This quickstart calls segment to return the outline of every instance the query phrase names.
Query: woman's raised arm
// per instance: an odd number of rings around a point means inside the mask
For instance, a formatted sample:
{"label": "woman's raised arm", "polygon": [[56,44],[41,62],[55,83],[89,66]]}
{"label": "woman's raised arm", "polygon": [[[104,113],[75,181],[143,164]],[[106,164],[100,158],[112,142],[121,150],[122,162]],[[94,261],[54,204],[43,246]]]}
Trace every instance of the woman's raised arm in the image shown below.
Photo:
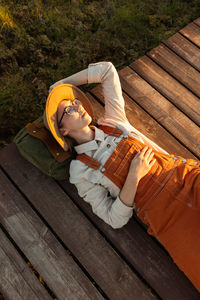
{"label": "woman's raised arm", "polygon": [[50,86],[49,92],[56,86],[62,84],[72,84],[77,86],[89,83],[101,83],[103,88],[103,92],[105,101],[105,110],[104,119],[109,122],[109,119],[113,123],[122,122],[127,122],[127,120],[124,108],[124,100],[122,94],[121,86],[118,74],[114,66],[111,62],[100,62],[98,63],[90,64],[87,69],[81,71],[63,79],[58,81]]}

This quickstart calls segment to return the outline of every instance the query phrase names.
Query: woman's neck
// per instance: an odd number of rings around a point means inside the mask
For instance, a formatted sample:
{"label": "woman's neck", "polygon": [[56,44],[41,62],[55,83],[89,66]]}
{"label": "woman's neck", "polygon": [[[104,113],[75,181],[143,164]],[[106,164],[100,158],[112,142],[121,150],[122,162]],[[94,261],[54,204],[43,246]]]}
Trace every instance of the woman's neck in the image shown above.
{"label": "woman's neck", "polygon": [[95,133],[93,129],[91,127],[87,126],[83,128],[78,130],[79,131],[70,131],[69,135],[74,139],[75,139],[78,144],[81,144],[86,143],[93,140],[95,135]]}

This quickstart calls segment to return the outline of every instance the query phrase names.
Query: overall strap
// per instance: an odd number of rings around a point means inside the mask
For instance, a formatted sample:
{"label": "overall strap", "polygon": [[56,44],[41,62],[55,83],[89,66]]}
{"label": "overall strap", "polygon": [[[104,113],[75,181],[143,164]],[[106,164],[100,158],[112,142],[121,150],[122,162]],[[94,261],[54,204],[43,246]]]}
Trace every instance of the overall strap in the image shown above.
{"label": "overall strap", "polygon": [[[96,170],[102,165],[98,162],[98,161],[84,153],[82,154],[77,155],[76,159],[79,160],[87,165],[92,168]],[[122,134],[122,131],[116,128],[115,128],[108,126],[100,125],[98,128],[104,131],[104,133],[114,136],[118,137],[119,136]]]}
{"label": "overall strap", "polygon": [[77,155],[76,159],[79,160],[87,165],[92,168],[96,170],[100,167],[101,164],[96,160],[84,153],[82,154]]}
{"label": "overall strap", "polygon": [[102,125],[101,124],[98,128],[102,130],[103,132],[104,130],[104,133],[114,136],[118,137],[119,136],[123,133],[120,129],[108,126]]}

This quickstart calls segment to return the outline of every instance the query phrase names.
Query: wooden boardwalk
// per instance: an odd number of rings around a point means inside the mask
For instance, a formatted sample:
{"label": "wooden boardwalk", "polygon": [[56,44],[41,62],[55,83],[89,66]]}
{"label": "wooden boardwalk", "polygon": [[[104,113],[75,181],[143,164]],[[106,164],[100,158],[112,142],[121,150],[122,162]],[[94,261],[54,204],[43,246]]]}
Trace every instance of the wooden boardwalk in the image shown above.
{"label": "wooden boardwalk", "polygon": [[[139,299],[180,299],[200,299],[200,295],[183,273],[178,269],[161,245],[153,238],[147,234],[145,229],[140,223],[135,215],[124,228],[115,230],[107,225],[92,213],[89,205],[79,198],[75,189],[68,181],[57,182],[43,174],[20,156],[14,144],[10,144],[0,152],[0,221],[1,225],[0,234],[0,292],[5,299],[19,300],[44,299],[111,299],[116,300]],[[189,158],[200,160],[200,17],[181,30],[166,41],[130,65],[119,71],[120,78],[126,103],[126,110],[128,118],[133,125],[144,134],[169,152]],[[96,117],[100,117],[103,112],[103,101],[101,85],[97,85],[88,96],[93,104]],[[34,270],[28,266],[32,264]]]}

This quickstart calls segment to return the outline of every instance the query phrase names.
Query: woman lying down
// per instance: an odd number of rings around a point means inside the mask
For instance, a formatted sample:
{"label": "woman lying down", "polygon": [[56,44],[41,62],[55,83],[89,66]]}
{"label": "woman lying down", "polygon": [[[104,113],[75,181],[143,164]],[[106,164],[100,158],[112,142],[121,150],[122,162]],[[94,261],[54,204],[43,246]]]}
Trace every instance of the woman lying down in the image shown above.
{"label": "woman lying down", "polygon": [[[90,64],[88,68],[58,82],[51,86],[44,115],[45,126],[49,129],[56,140],[65,151],[75,150],[77,154],[76,159],[71,161],[70,168],[70,182],[75,184],[80,196],[91,205],[94,213],[114,228],[119,228],[125,225],[131,217],[134,210],[143,223],[148,226],[148,233],[157,238],[166,249],[178,266],[192,282],[196,288],[200,291],[200,162],[170,155],[134,128],[128,121],[126,117],[121,87],[117,71],[111,62],[101,62],[94,64]],[[105,100],[105,110],[103,118],[98,120],[98,127],[91,125],[92,117],[92,107],[86,96],[77,86],[87,83],[101,83]]]}

